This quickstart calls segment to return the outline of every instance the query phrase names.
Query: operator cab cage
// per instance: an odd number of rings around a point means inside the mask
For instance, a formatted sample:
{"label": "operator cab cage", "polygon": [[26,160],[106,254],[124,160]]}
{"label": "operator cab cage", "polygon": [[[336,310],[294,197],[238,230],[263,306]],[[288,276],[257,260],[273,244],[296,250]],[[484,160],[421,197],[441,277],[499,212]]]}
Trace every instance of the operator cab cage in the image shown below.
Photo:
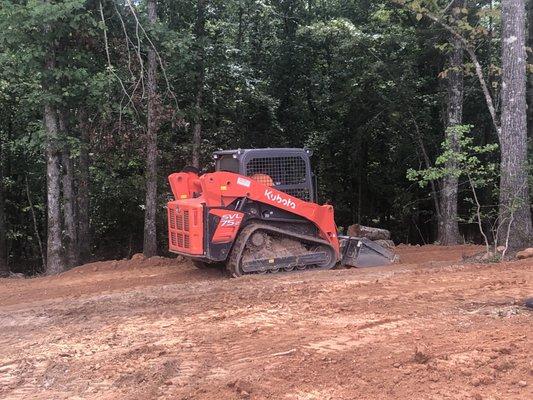
{"label": "operator cab cage", "polygon": [[264,149],[244,149],[217,151],[213,153],[216,171],[226,171],[250,177],[266,185],[305,201],[317,202],[315,177],[311,170],[310,162],[311,150],[298,148],[266,148]]}

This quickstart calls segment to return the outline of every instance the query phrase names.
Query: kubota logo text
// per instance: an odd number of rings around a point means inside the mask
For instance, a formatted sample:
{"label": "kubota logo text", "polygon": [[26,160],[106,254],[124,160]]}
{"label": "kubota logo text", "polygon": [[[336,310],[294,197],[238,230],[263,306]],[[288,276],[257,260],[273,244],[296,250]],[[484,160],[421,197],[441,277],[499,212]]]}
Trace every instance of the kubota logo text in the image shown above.
{"label": "kubota logo text", "polygon": [[296,204],[291,200],[283,197],[278,194],[274,194],[272,191],[267,189],[264,194],[270,200],[278,203],[291,208],[294,209],[296,208]]}

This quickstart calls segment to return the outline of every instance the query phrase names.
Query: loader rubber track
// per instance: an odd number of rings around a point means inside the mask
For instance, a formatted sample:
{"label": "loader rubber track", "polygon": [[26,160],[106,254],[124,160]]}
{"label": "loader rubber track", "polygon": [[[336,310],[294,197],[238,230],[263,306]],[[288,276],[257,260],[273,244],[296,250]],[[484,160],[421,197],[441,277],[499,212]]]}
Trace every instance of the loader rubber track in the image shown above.
{"label": "loader rubber track", "polygon": [[[322,252],[329,253],[326,261],[321,265],[313,265],[297,266],[297,270],[307,269],[311,267],[315,269],[331,269],[336,265],[337,261],[335,252],[332,246],[325,240],[312,236],[295,233],[289,230],[283,229],[266,224],[256,223],[252,223],[241,230],[238,237],[235,242],[232,249],[226,265],[226,269],[232,277],[239,277],[245,275],[250,275],[260,273],[292,270],[294,267],[285,269],[274,264],[271,268],[264,271],[245,272],[241,267],[241,263],[244,251],[249,240],[253,233],[259,230],[275,234],[282,235],[294,240],[323,247]],[[311,251],[309,254],[313,254]]]}

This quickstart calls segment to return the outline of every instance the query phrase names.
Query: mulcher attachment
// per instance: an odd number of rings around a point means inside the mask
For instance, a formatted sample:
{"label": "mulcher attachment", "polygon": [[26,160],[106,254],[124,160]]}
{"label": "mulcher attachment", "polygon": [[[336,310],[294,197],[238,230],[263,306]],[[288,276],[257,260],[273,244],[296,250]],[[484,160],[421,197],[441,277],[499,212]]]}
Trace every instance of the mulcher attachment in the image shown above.
{"label": "mulcher attachment", "polygon": [[394,263],[396,257],[394,253],[366,238],[361,238],[345,236],[339,236],[341,251],[341,265],[353,266],[354,267],[369,267],[386,265]]}

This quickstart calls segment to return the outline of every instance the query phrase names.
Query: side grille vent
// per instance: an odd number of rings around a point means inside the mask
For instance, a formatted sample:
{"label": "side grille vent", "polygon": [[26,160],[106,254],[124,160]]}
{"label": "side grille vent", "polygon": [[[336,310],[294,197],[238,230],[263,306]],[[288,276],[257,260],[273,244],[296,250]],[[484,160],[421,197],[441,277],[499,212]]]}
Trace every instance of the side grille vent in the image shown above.
{"label": "side grille vent", "polygon": [[171,231],[170,234],[170,241],[172,246],[175,246],[182,250],[190,248],[190,219],[190,213],[188,210],[174,209],[170,208],[169,211],[169,223]]}
{"label": "side grille vent", "polygon": [[171,229],[175,229],[176,227],[176,214],[174,209],[170,208],[169,211],[169,217],[170,227]]}

